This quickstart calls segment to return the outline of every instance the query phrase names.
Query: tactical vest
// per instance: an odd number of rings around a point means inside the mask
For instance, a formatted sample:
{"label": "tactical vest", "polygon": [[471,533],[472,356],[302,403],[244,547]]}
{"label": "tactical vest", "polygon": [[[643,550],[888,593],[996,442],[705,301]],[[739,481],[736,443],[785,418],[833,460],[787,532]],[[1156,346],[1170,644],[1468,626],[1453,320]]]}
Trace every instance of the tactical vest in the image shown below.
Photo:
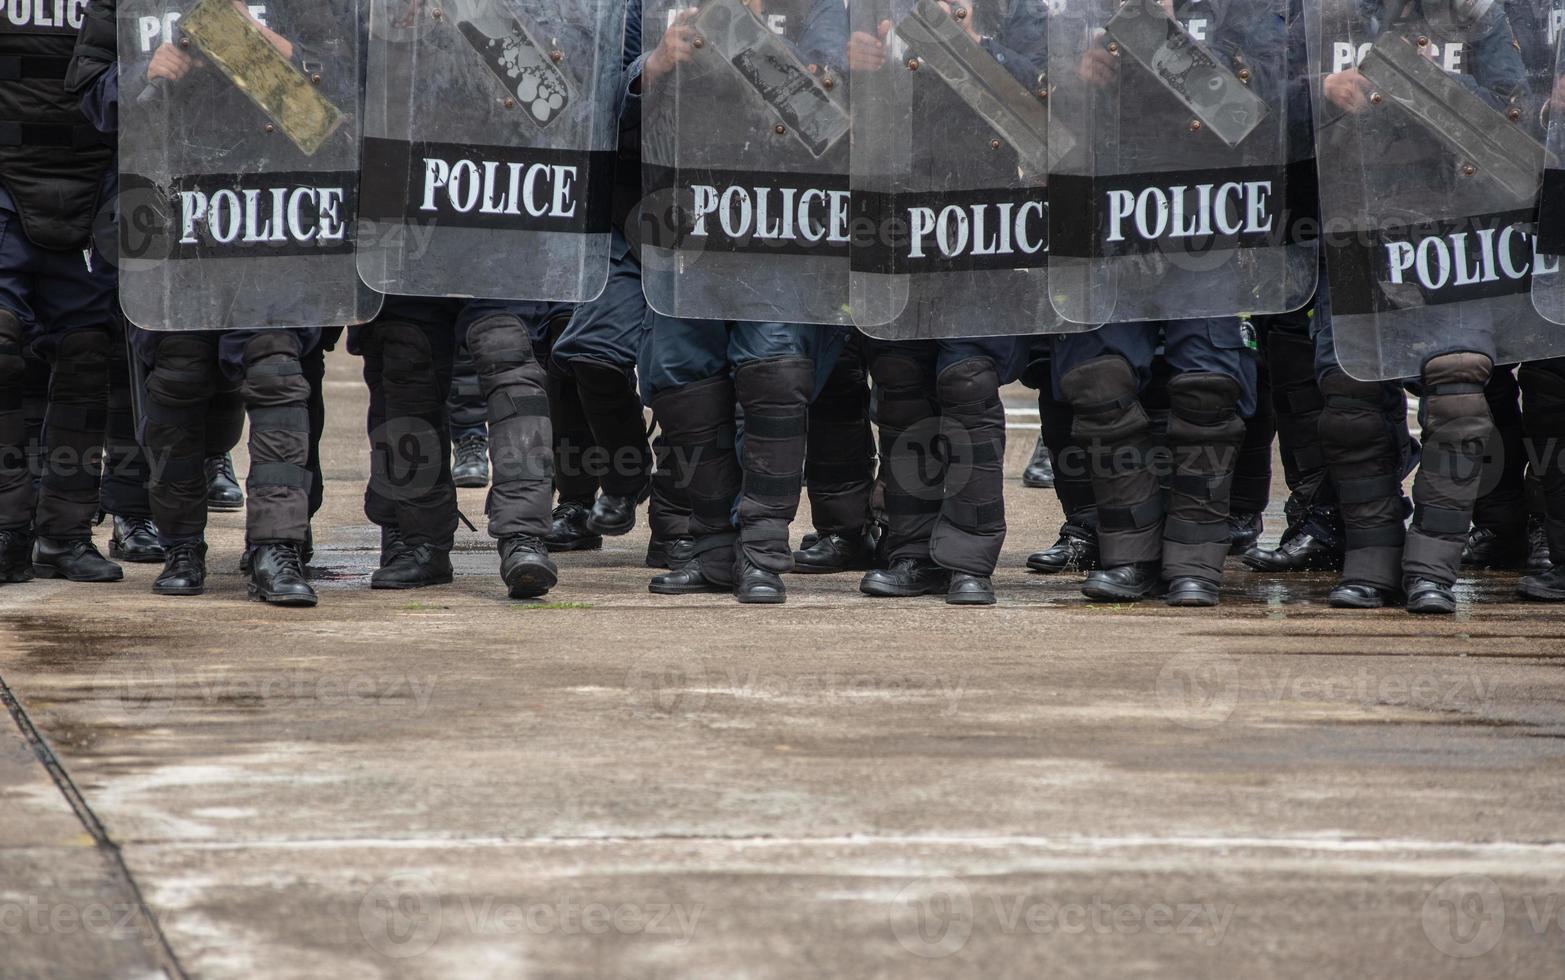
{"label": "tactical vest", "polygon": [[79,97],[66,93],[64,81],[88,0],[9,0],[0,4],[0,178],[19,211],[26,234],[37,246],[56,249],[78,249],[87,246],[104,176],[113,162],[112,142],[93,127],[80,110]]}

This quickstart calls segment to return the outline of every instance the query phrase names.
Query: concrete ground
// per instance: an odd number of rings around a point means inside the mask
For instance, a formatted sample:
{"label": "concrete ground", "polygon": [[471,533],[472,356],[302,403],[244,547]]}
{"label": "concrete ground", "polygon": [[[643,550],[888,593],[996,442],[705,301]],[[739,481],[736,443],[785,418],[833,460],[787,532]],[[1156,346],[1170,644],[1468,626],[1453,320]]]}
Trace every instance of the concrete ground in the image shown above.
{"label": "concrete ground", "polygon": [[[1220,611],[1086,605],[1073,578],[1027,574],[1024,555],[1050,541],[1060,516],[1052,494],[1019,487],[1035,420],[1013,415],[1008,540],[995,608],[956,610],[935,599],[884,601],[858,595],[855,576],[793,577],[786,607],[741,607],[726,597],[654,598],[645,591],[644,530],[562,560],[562,585],[543,603],[507,602],[487,538],[461,531],[455,585],[410,594],[368,591],[377,537],[359,509],[367,466],[356,363],[333,355],[326,510],[317,521],[319,608],[285,612],[244,600],[239,514],[213,519],[211,592],[195,600],[151,597],[152,566],[130,566],[124,583],[95,587],[36,582],[0,590],[0,876],[0,978],[1322,977],[1565,977],[1565,609],[1511,603],[1509,575],[1464,579],[1460,614],[1443,620],[1325,608],[1327,577],[1261,578],[1232,567]],[[481,515],[482,492],[462,491],[465,512]]]}

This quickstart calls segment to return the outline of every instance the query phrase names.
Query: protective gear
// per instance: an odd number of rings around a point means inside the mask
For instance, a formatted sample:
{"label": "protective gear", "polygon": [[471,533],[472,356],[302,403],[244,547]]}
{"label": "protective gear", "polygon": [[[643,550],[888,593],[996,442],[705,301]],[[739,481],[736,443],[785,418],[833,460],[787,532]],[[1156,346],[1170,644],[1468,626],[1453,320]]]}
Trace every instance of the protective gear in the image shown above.
{"label": "protective gear", "polygon": [[0,530],[13,529],[30,532],[34,506],[34,491],[27,453],[28,440],[24,388],[27,367],[23,356],[24,328],[20,320],[8,311],[0,308]]}
{"label": "protective gear", "polygon": [[1273,447],[1277,430],[1277,421],[1274,410],[1269,371],[1264,358],[1257,358],[1255,410],[1243,419],[1244,435],[1236,457],[1230,492],[1230,512],[1236,520],[1241,514],[1253,519],[1247,525],[1236,530],[1230,550],[1230,554],[1241,554],[1258,537],[1261,530],[1261,515],[1270,505]]}
{"label": "protective gear", "polygon": [[487,434],[472,434],[455,439],[452,475],[454,485],[459,488],[483,488],[489,485],[490,477],[489,450]]}
{"label": "protective gear", "polygon": [[911,597],[948,592],[952,576],[951,572],[926,558],[909,555],[892,559],[887,568],[870,570],[862,577],[859,590],[866,595],[891,598]]}
{"label": "protective gear", "polygon": [[[693,10],[685,0],[646,0],[641,23],[648,53],[640,74],[643,201],[633,238],[638,238],[648,305],[664,315],[682,318],[844,324],[848,323],[847,181],[849,120],[843,66],[847,37],[847,16],[841,0],[810,0],[805,13],[767,10],[766,23],[741,0],[709,0]],[[680,63],[664,73],[659,66],[677,58]]]}
{"label": "protective gear", "polygon": [[1220,598],[1217,584],[1209,579],[1196,576],[1180,576],[1170,579],[1165,594],[1165,601],[1169,606],[1182,607],[1211,607],[1219,604]]}
{"label": "protective gear", "polygon": [[[1060,377],[1060,388],[1075,412],[1072,433],[1085,450],[1098,510],[1098,536],[1104,570],[1135,563],[1156,562],[1161,558],[1162,524],[1164,507],[1153,463],[1159,448],[1151,433],[1150,420],[1137,396],[1137,379],[1128,362],[1117,356],[1103,356],[1078,365]],[[1145,594],[1144,584],[1138,581],[1135,587]]]}
{"label": "protective gear", "polygon": [[[355,263],[360,147],[360,0],[273,0],[261,10],[220,0],[198,0],[181,11],[175,38],[166,0],[119,0],[117,11],[121,62],[119,100],[120,221],[118,242],[99,240],[100,247],[117,245],[121,301],[128,320],[148,330],[179,331],[322,326],[365,322],[379,307],[380,297],[359,283]],[[146,65],[159,45],[176,45],[192,59],[189,74],[177,81],[148,77]],[[287,56],[269,39],[267,31],[287,40]]]}
{"label": "protective gear", "polygon": [[1314,343],[1306,332],[1274,326],[1267,331],[1265,353],[1274,409],[1279,454],[1283,465],[1285,481],[1292,495],[1300,499],[1328,503],[1331,499],[1320,441],[1320,416],[1325,404],[1314,372]]}
{"label": "protective gear", "polygon": [[888,523],[882,551],[892,566],[900,559],[929,559],[929,540],[940,509],[944,483],[944,467],[935,444],[939,436],[938,410],[927,389],[923,367],[910,353],[894,349],[872,351],[868,362],[875,381],[873,412],[880,442],[881,474]]}
{"label": "protective gear", "polygon": [[1069,570],[1090,571],[1099,568],[1099,548],[1096,530],[1067,521],[1061,527],[1058,539],[1052,547],[1030,554],[1025,563],[1029,569],[1045,574],[1056,574]]}
{"label": "protective gear", "polygon": [[41,537],[77,538],[90,536],[90,527],[98,511],[104,434],[107,421],[108,370],[111,345],[116,342],[106,327],[71,330],[57,340],[44,425],[48,442],[35,519],[36,533]]}
{"label": "protective gear", "polygon": [[814,383],[814,361],[803,357],[783,357],[748,362],[735,369],[734,391],[743,415],[743,445],[741,459],[744,489],[739,501],[740,548],[747,563],[765,571],[779,573],[794,570],[788,531],[799,508],[806,442],[808,402]]}
{"label": "protective gear", "polygon": [[[310,387],[300,363],[302,338],[294,331],[261,331],[246,340],[243,350],[245,378],[240,389],[248,410],[250,468],[246,488],[247,512],[247,539],[254,545],[303,542],[309,530],[309,498],[313,477],[308,467],[310,428],[308,406]],[[286,555],[278,554],[276,575],[287,577]],[[291,594],[291,587],[279,585],[277,590],[264,586],[263,593]]]}
{"label": "protective gear", "polygon": [[873,548],[868,544],[867,535],[861,532],[854,535],[831,533],[819,534],[814,541],[807,546],[794,551],[794,572],[804,574],[825,574],[871,568],[874,557]]}
{"label": "protective gear", "polygon": [[1084,596],[1094,601],[1125,602],[1163,594],[1168,587],[1163,578],[1160,565],[1157,561],[1139,561],[1105,567],[1088,573],[1081,589]]}
{"label": "protective gear", "polygon": [[489,534],[497,539],[520,534],[540,538],[550,531],[550,503],[553,476],[552,433],[544,369],[533,356],[529,332],[519,317],[509,313],[483,316],[471,325],[467,336],[488,408],[492,480],[486,507]]}
{"label": "protective gear", "polygon": [[32,570],[39,578],[61,578],[74,582],[113,582],[123,579],[123,571],[120,566],[104,558],[89,537],[66,539],[45,537],[37,536]]}
{"label": "protective gear", "polygon": [[1540,485],[1544,512],[1543,527],[1551,560],[1555,568],[1565,568],[1565,361],[1551,360],[1524,364],[1518,373],[1523,397],[1523,423],[1526,436],[1534,451],[1532,466]]}
{"label": "protective gear", "polygon": [[943,429],[951,440],[952,453],[946,467],[945,495],[929,543],[931,557],[946,569],[986,579],[996,567],[1006,531],[1003,491],[1005,432],[1004,406],[998,394],[1000,383],[995,363],[988,357],[970,357],[946,368],[936,377],[936,393],[942,410]]}
{"label": "protective gear", "polygon": [[584,0],[545,3],[538,0],[447,0],[439,5],[373,0],[368,62],[361,216],[381,229],[361,251],[358,264],[365,283],[382,292],[418,296],[468,296],[581,302],[596,296],[605,287],[610,253],[610,198],[624,42],[624,7]]}
{"label": "protective gear", "polygon": [[168,548],[164,567],[153,583],[153,594],[172,596],[196,596],[204,593],[207,545],[202,541],[191,538],[173,543]]}
{"label": "protective gear", "polygon": [[206,525],[208,486],[206,475],[208,408],[219,388],[216,334],[188,333],[163,336],[156,345],[143,408],[145,416],[144,444],[153,465],[149,491],[152,513],[165,543],[201,538]]}
{"label": "protective gear", "polygon": [[554,486],[562,506],[569,504],[582,509],[584,519],[595,500],[599,487],[599,474],[587,464],[595,443],[575,378],[565,371],[563,366],[551,357],[546,380],[546,387],[553,430]]}
{"label": "protective gear", "polygon": [[448,549],[437,547],[433,544],[404,542],[403,547],[389,556],[389,560],[371,576],[371,589],[402,590],[419,588],[452,583],[453,572]]}
{"label": "protective gear", "polygon": [[149,517],[123,517],[115,514],[112,519],[113,527],[109,554],[110,558],[133,563],[162,563],[166,557],[165,549],[159,544],[157,528]]}
{"label": "protective gear", "polygon": [[1186,373],[1175,375],[1168,383],[1170,406],[1167,445],[1172,456],[1173,468],[1163,534],[1163,572],[1173,585],[1180,578],[1196,578],[1214,584],[1221,579],[1223,561],[1231,547],[1232,535],[1228,525],[1229,497],[1236,459],[1246,428],[1236,411],[1241,387],[1231,378],[1216,374]]}
{"label": "protective gear", "polygon": [[846,541],[861,542],[866,524],[870,521],[870,498],[875,477],[873,437],[869,420],[870,395],[863,358],[854,337],[845,346],[821,390],[809,406],[804,470],[812,524],[821,537],[838,536]]}
{"label": "protective gear", "polygon": [[[127,356],[129,345],[119,338],[110,347],[109,384],[104,454],[104,472],[100,490],[100,510],[117,518],[143,522],[155,543],[156,531],[150,520],[150,502],[148,498],[148,482],[150,478],[150,463],[137,438],[138,417],[131,389],[134,381]],[[160,551],[156,560],[160,561],[164,558]]]}
{"label": "protective gear", "polygon": [[364,378],[370,389],[371,477],[366,492],[366,513],[376,525],[399,527],[409,548],[428,544],[437,553],[450,551],[458,521],[454,486],[450,483],[448,433],[445,423],[442,375],[448,371],[454,341],[449,323],[421,324],[387,315],[363,331]]}
{"label": "protective gear", "polygon": [[[1494,432],[1483,392],[1493,365],[1484,354],[1455,353],[1434,357],[1424,366],[1420,414],[1423,454],[1413,485],[1414,513],[1403,550],[1403,573],[1408,579],[1425,579],[1448,587],[1455,583],[1484,464],[1484,450]],[[1412,587],[1406,587],[1410,604],[1414,597]]]}
{"label": "protective gear", "polygon": [[741,558],[734,589],[735,596],[739,602],[747,604],[780,604],[786,601],[786,591],[782,578],[773,572],[755,565],[746,558]]}
{"label": "protective gear", "polygon": [[[739,536],[732,520],[733,503],[740,492],[743,478],[735,448],[734,383],[725,375],[657,393],[651,403],[669,446],[676,483],[688,488],[690,505],[689,534],[693,539],[694,576],[706,587],[692,588],[699,583],[668,580],[668,587],[693,586],[685,591],[713,591],[713,587],[730,590],[734,582],[735,544]],[[681,569],[670,574],[677,579],[686,569]]]}
{"label": "protective gear", "polygon": [[1048,119],[1045,30],[1048,13],[1041,0],[950,7],[934,0],[870,0],[849,5],[856,45],[879,43],[877,68],[855,66],[850,78],[853,101],[851,173],[855,226],[870,231],[851,239],[851,308],[855,323],[871,336],[887,340],[1018,335],[1086,329],[1062,322],[1049,303],[1047,175],[1051,158],[1061,151]]}
{"label": "protective gear", "polygon": [[601,526],[599,530],[606,534],[626,534],[634,524],[633,507],[647,495],[652,460],[642,409],[632,373],[623,368],[588,358],[576,358],[569,362],[569,370],[575,378],[582,412],[590,429],[592,441],[609,460],[597,479],[602,493],[631,500],[631,524],[622,529]]}
{"label": "protective gear", "polygon": [[649,583],[649,592],[653,594],[674,595],[733,592],[733,581],[721,582],[708,578],[703,570],[704,565],[699,555],[693,553],[685,563],[676,566],[667,573],[653,577]]}
{"label": "protective gear", "polygon": [[589,510],[579,504],[566,502],[558,505],[552,511],[550,531],[541,539],[550,552],[557,552],[601,549],[603,542],[602,536],[589,528],[586,522]]}
{"label": "protective gear", "polygon": [[1433,614],[1450,614],[1455,612],[1456,602],[1454,593],[1450,585],[1444,582],[1410,576],[1405,587],[1406,595],[1405,609],[1410,613]]}
{"label": "protective gear", "polygon": [[661,558],[653,567],[676,567],[683,561],[674,561],[671,551],[676,542],[685,542],[684,550],[688,551],[689,542],[688,525],[690,512],[687,488],[678,481],[670,448],[665,437],[661,432],[653,439],[652,448],[655,460],[655,469],[651,481],[651,495],[648,508],[648,521],[651,533],[649,545],[648,563]]}
{"label": "protective gear", "polygon": [[535,536],[522,534],[513,534],[501,538],[497,544],[501,562],[501,577],[507,586],[509,597],[513,599],[537,598],[546,594],[558,582],[558,568],[548,554],[542,540]]}
{"label": "protective gear", "polygon": [[1318,382],[1325,403],[1320,416],[1321,443],[1328,474],[1336,488],[1345,531],[1346,553],[1341,581],[1392,591],[1400,590],[1406,504],[1401,492],[1401,465],[1407,454],[1406,403],[1400,388],[1393,385],[1355,380],[1340,370],[1328,370]]}
{"label": "protective gear", "polygon": [[1396,603],[1402,594],[1399,587],[1384,587],[1362,582],[1344,579],[1330,590],[1327,598],[1328,604],[1333,608],[1370,609],[1381,608]]}
{"label": "protective gear", "polygon": [[272,605],[308,607],[316,605],[318,600],[315,592],[306,580],[304,565],[298,544],[291,541],[273,541],[256,544],[252,552],[250,576],[248,591],[249,597]]}
{"label": "protective gear", "polygon": [[[1086,324],[1282,312],[1300,307],[1313,289],[1316,258],[1312,246],[1296,240],[1284,215],[1287,182],[1286,33],[1284,0],[1217,0],[1213,2],[1134,0],[1121,4],[1068,0],[1053,5],[1048,24],[1051,146],[1049,292],[1062,317]],[[1225,182],[1232,192],[1207,193]]]}
{"label": "protective gear", "polygon": [[958,572],[953,572],[951,577],[946,599],[946,604],[957,605],[991,605],[997,602],[990,577]]}

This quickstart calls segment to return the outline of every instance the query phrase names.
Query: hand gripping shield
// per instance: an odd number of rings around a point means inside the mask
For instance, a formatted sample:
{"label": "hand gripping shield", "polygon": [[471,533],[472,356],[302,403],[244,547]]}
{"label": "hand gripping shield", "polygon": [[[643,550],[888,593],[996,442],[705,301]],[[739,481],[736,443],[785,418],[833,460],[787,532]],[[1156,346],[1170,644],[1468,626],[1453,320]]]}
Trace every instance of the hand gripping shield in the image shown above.
{"label": "hand gripping shield", "polygon": [[703,0],[697,5],[648,1],[643,9],[642,36],[646,56],[641,74],[643,196],[630,238],[640,249],[644,288],[649,304],[662,314],[687,318],[847,324],[850,118],[844,67],[847,15],[843,0],[799,0],[746,4],[738,0]]}
{"label": "hand gripping shield", "polygon": [[580,302],[594,298],[606,284],[611,242],[611,205],[623,44],[624,4],[611,0],[365,0],[370,10],[364,151],[363,238],[358,266],[366,284],[386,293]]}
{"label": "hand gripping shield", "polygon": [[1345,371],[1365,381],[1417,377],[1430,357],[1454,351],[1478,351],[1500,364],[1565,354],[1565,335],[1538,316],[1531,301],[1536,203],[1547,153],[1539,126],[1539,105],[1522,53],[1502,5],[1475,0],[1428,0],[1409,6],[1349,0],[1308,0],[1306,6],[1325,251],[1337,355]]}
{"label": "hand gripping shield", "polygon": [[1062,0],[1051,17],[1049,36],[1051,131],[1058,161],[1051,171],[1051,294],[1059,314],[1076,322],[1115,322],[1279,312],[1303,306],[1312,291],[1314,253],[1287,218],[1286,27],[1282,0]]}
{"label": "hand gripping shield", "polygon": [[849,76],[855,104],[852,151],[854,230],[852,246],[852,307],[855,324],[873,336],[889,339],[923,339],[1067,332],[1091,327],[1064,323],[1054,314],[1048,296],[1049,212],[1048,170],[1052,159],[1071,144],[1069,134],[1050,135],[1045,71],[1047,16],[1044,0],[957,0],[853,0]]}
{"label": "hand gripping shield", "polygon": [[[122,0],[117,9],[120,56],[120,215],[116,254],[122,305],[130,321],[152,331],[331,326],[365,321],[376,313],[380,301],[356,277],[354,220],[359,188],[359,5],[357,0],[281,0],[255,12],[230,0],[204,0],[172,6],[167,0]],[[161,66],[174,66],[177,80],[164,76]]]}

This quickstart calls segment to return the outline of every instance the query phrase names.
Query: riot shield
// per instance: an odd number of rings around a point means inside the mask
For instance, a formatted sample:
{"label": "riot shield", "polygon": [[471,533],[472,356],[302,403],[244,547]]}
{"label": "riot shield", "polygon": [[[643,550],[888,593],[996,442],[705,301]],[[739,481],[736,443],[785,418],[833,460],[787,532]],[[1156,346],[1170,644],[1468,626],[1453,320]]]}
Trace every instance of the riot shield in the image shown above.
{"label": "riot shield", "polygon": [[122,306],[131,322],[154,331],[326,326],[362,322],[375,314],[381,299],[361,285],[355,270],[354,218],[358,194],[360,37],[358,0],[285,0],[247,9],[228,0],[203,0],[175,5],[166,0],[122,0],[117,9],[120,56],[120,217],[116,251]]}
{"label": "riot shield", "polygon": [[1286,28],[1282,0],[1064,0],[1054,5],[1049,32],[1051,133],[1059,159],[1051,171],[1050,291],[1059,314],[1078,323],[1285,312],[1307,302],[1313,282],[1311,246],[1293,238],[1298,225],[1282,219],[1287,197]]}
{"label": "riot shield", "polygon": [[854,103],[851,173],[854,210],[851,292],[854,322],[869,335],[893,340],[1054,333],[1091,328],[1062,322],[1050,305],[1048,293],[1049,221],[1048,171],[1052,157],[1070,145],[1070,135],[1060,134],[1051,145],[1045,75],[1047,16],[1043,0],[982,0],[947,3],[936,0],[856,0],[851,4],[850,77]]}
{"label": "riot shield", "polygon": [[[1532,297],[1535,309],[1545,318],[1555,324],[1565,324],[1565,270],[1561,267],[1565,254],[1565,98],[1555,101],[1555,91],[1565,97],[1565,62],[1559,61],[1559,41],[1547,30],[1518,30],[1518,40],[1537,94],[1546,127],[1546,155],[1537,222],[1536,258],[1532,278]],[[1557,22],[1565,0],[1535,0],[1523,13],[1511,12],[1512,23],[1538,8],[1536,13],[1552,18],[1547,23]],[[1534,63],[1548,58],[1549,70],[1542,73],[1534,71]]]}
{"label": "riot shield", "polygon": [[387,293],[579,302],[594,298],[606,283],[611,244],[610,213],[623,43],[624,3],[606,0],[366,0],[370,13],[363,166],[361,274],[369,286]]}
{"label": "riot shield", "polygon": [[1476,351],[1501,364],[1565,354],[1565,335],[1538,316],[1530,300],[1534,253],[1532,229],[1546,152],[1539,126],[1539,104],[1503,6],[1478,0],[1432,0],[1408,6],[1358,0],[1309,0],[1306,7],[1324,238],[1336,347],[1343,369],[1356,378],[1371,380],[1417,377],[1430,356],[1457,350]]}
{"label": "riot shield", "polygon": [[850,118],[843,70],[847,17],[844,0],[702,0],[699,4],[649,0],[643,8],[642,39],[647,56],[641,73],[643,197],[630,237],[640,250],[644,291],[652,308],[667,315],[692,318],[847,324]]}

